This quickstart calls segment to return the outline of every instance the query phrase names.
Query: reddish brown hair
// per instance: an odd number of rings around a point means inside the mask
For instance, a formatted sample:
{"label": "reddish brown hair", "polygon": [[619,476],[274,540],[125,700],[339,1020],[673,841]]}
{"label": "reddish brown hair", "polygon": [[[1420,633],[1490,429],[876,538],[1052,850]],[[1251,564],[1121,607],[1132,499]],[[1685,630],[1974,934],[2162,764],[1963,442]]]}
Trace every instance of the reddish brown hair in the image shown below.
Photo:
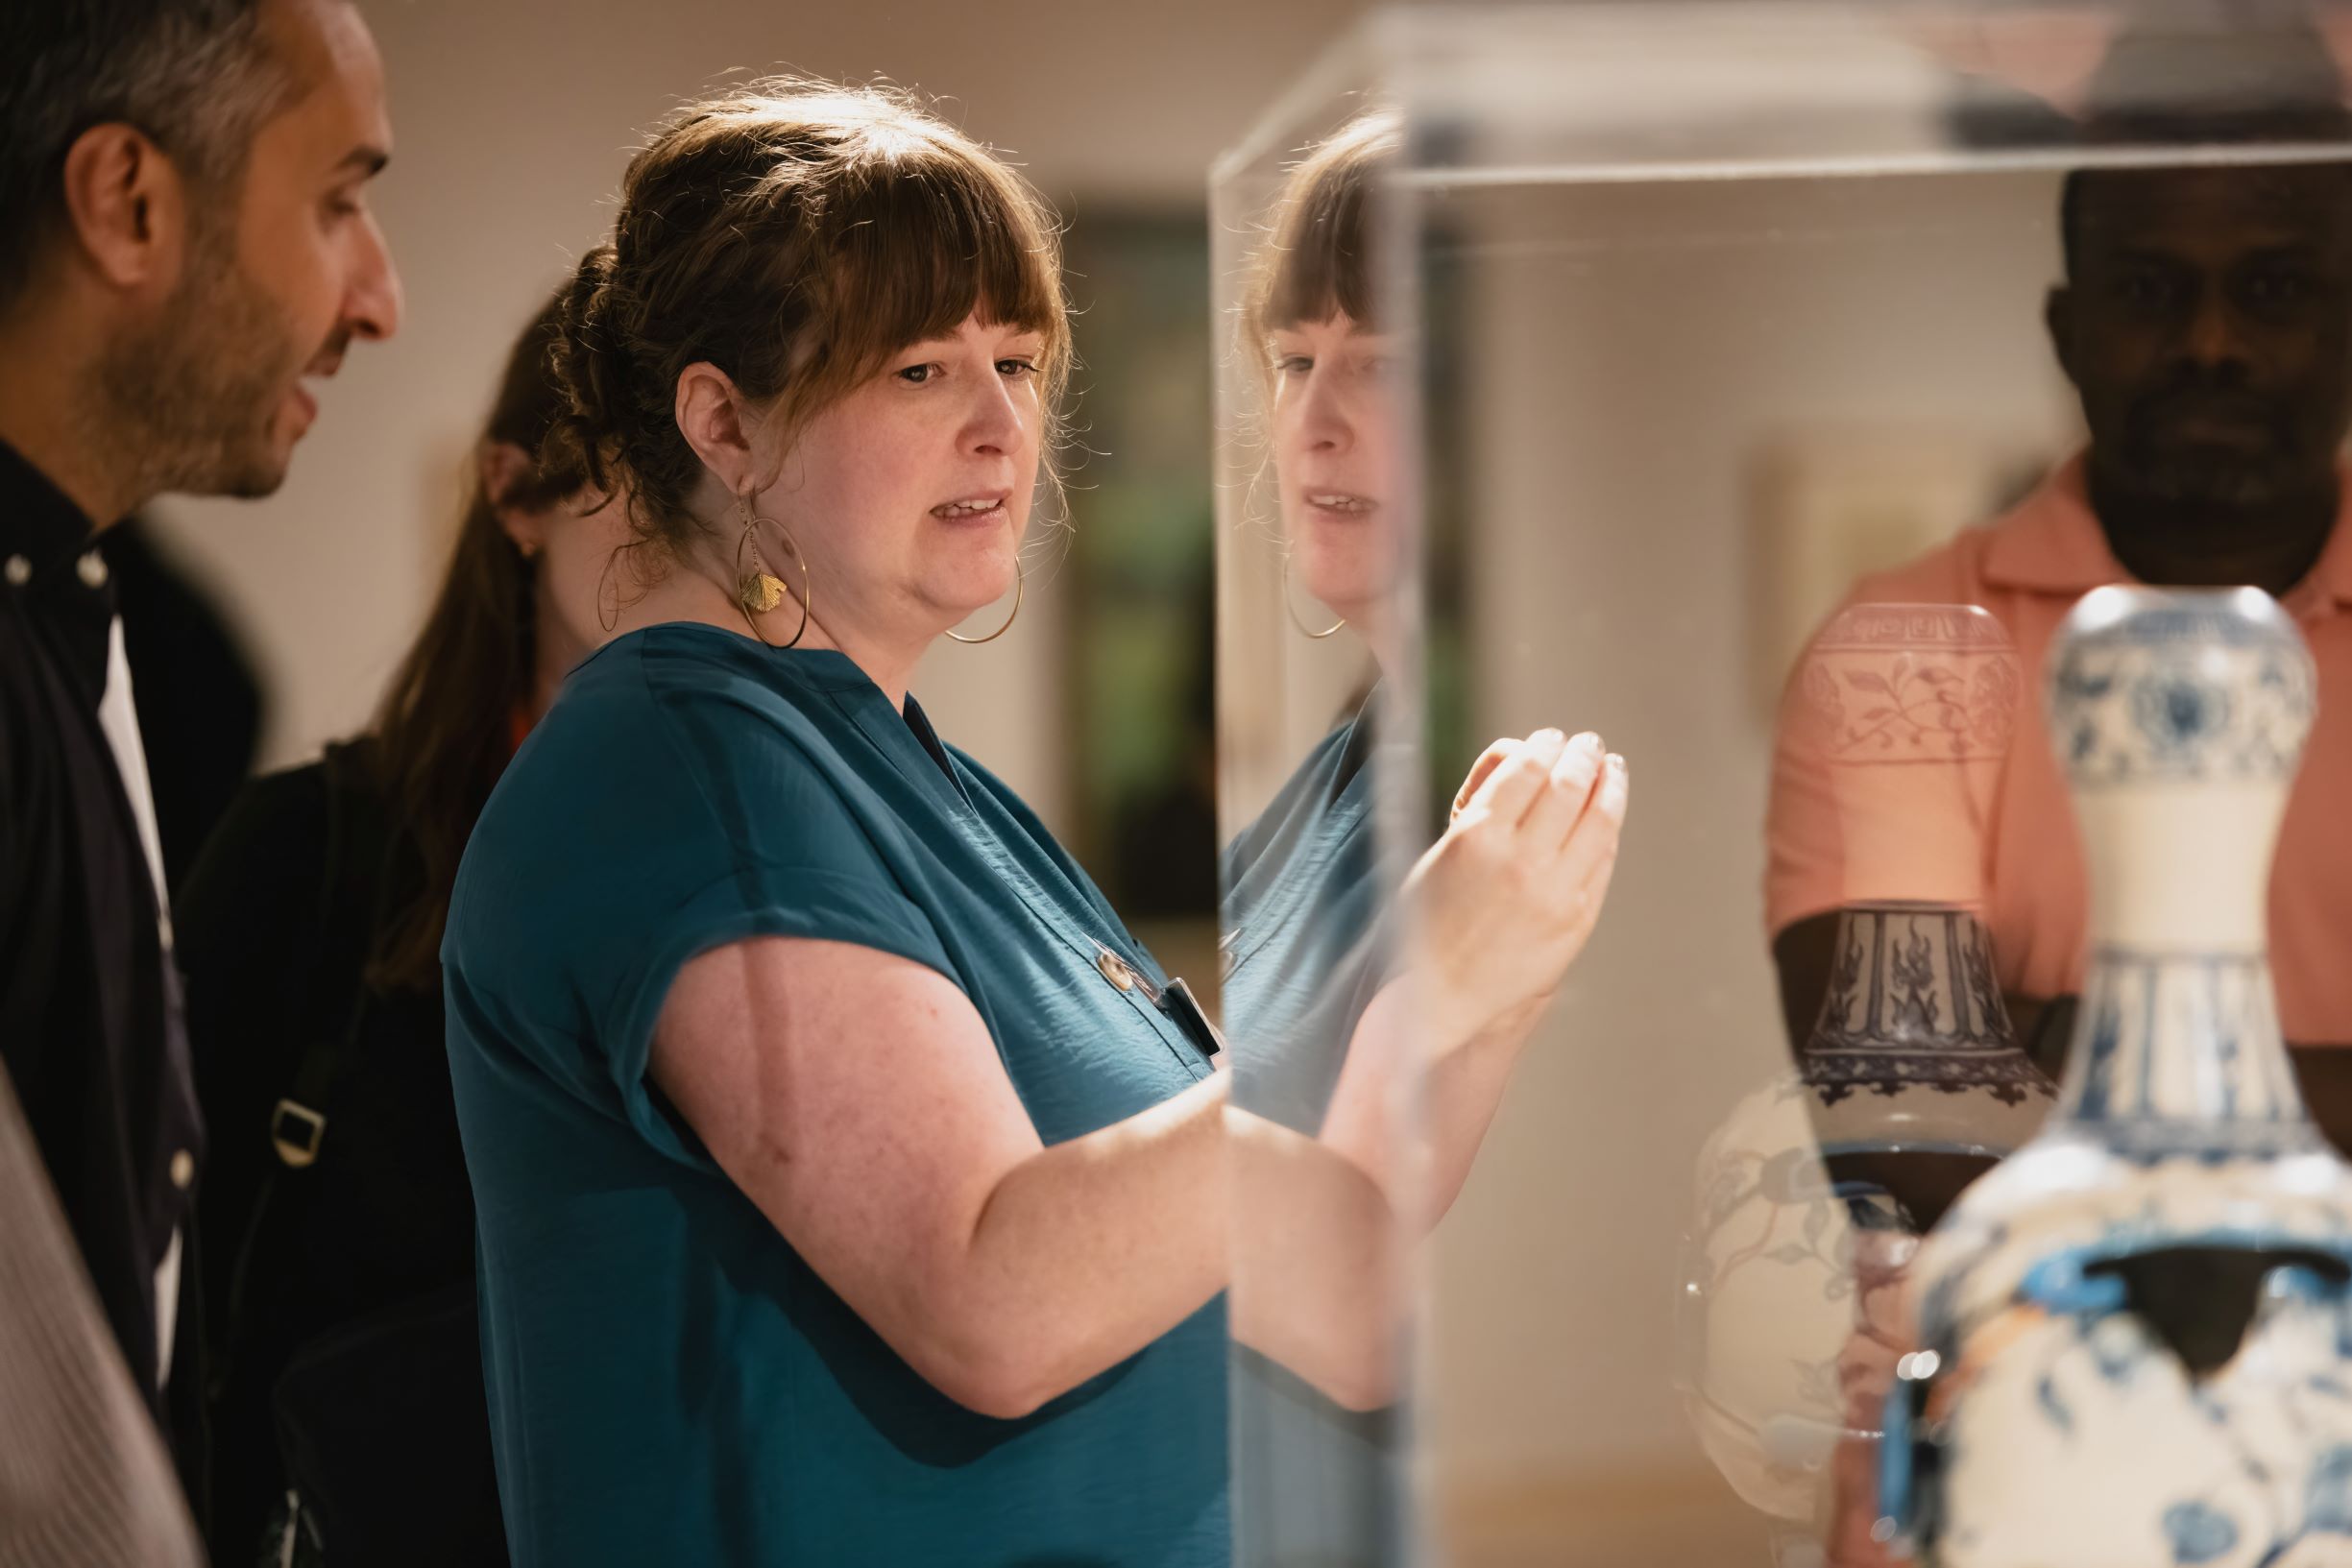
{"label": "reddish brown hair", "polygon": [[1342,313],[1370,329],[1374,322],[1376,290],[1372,268],[1373,233],[1370,210],[1379,172],[1401,146],[1401,122],[1393,111],[1375,110],[1358,116],[1317,146],[1290,171],[1272,218],[1270,243],[1262,250],[1243,312],[1247,341],[1264,361],[1267,334],[1304,323],[1327,321]]}
{"label": "reddish brown hair", "polygon": [[774,408],[789,433],[843,397],[907,345],[947,334],[974,313],[1042,334],[1041,388],[1048,412],[1056,406],[1071,358],[1056,226],[1044,201],[1001,159],[896,91],[769,79],[683,109],[629,164],[612,242],[584,256],[568,295],[555,364],[567,397],[550,446],[607,493],[626,494],[636,542],[679,550],[701,529],[687,506],[703,468],[675,423],[673,389],[686,367],[705,360],[725,372],[747,398]]}

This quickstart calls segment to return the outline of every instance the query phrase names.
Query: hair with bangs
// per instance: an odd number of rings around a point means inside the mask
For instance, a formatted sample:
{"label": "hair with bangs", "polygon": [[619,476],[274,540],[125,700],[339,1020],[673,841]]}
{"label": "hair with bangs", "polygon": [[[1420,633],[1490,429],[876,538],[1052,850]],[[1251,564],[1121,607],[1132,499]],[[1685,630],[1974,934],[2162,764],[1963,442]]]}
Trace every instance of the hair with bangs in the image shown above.
{"label": "hair with bangs", "polygon": [[1382,167],[1401,147],[1401,120],[1393,110],[1371,110],[1356,117],[1316,147],[1290,171],[1272,218],[1270,243],[1262,250],[1244,307],[1244,329],[1260,361],[1267,362],[1266,338],[1273,331],[1345,316],[1369,329],[1374,326],[1376,283],[1372,269],[1373,232],[1370,219],[1370,199]]}
{"label": "hair with bangs", "polygon": [[625,495],[636,538],[679,551],[703,531],[687,505],[702,466],[674,422],[674,386],[685,368],[707,360],[796,432],[911,344],[950,334],[971,315],[1041,334],[1040,379],[1050,454],[1071,354],[1056,220],[1041,197],[1001,159],[898,91],[768,78],[682,109],[629,164],[612,241],[584,256],[568,295],[554,360],[568,405],[550,433],[550,452],[608,494]]}

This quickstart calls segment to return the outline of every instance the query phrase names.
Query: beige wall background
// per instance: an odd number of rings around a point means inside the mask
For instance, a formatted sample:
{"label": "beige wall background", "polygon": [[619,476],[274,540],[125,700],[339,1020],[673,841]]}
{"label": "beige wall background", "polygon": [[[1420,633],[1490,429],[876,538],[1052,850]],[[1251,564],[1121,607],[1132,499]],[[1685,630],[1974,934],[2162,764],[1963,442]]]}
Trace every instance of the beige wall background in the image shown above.
{"label": "beige wall background", "polygon": [[[957,123],[1014,155],[1075,225],[1105,209],[1201,209],[1210,160],[1361,6],[1363,0],[1190,0],[1182,6],[1014,0],[990,6],[942,0],[814,7],[720,0],[369,0],[364,9],[385,58],[397,142],[395,161],[372,194],[406,284],[407,319],[395,341],[353,350],[280,494],[257,504],[170,500],[158,508],[167,545],[227,601],[274,690],[263,765],[289,764],[360,723],[423,615],[461,494],[458,473],[512,337],[554,282],[610,228],[607,203],[644,127],[724,74],[787,69],[859,81],[880,74],[940,98]],[[1055,621],[1060,573],[1030,596],[1020,633],[986,648],[942,648],[924,669],[917,688],[940,723],[1060,825],[1067,808]]]}

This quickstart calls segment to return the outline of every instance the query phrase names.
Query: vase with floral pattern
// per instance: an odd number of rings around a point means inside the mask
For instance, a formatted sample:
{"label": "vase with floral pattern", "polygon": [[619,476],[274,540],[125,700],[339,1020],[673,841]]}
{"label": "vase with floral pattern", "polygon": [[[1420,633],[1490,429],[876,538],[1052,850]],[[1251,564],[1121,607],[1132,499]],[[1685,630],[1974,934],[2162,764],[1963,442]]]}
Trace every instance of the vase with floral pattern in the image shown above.
{"label": "vase with floral pattern", "polygon": [[1839,1446],[1874,1442],[1878,1409],[1898,1357],[1903,1282],[1920,1236],[1967,1183],[2032,1136],[2055,1093],[2018,1046],[2000,989],[1990,939],[1981,922],[1985,821],[2013,730],[2021,688],[2017,651],[1996,618],[1974,606],[1865,604],[1842,612],[1818,634],[1792,680],[1782,733],[1795,786],[1828,791],[1840,831],[1842,897],[1826,996],[1790,1073],[1746,1097],[1702,1150],[1683,1283],[1681,1381],[1686,1411],[1711,1459],[1745,1499],[1780,1523],[1782,1563],[1815,1562]]}

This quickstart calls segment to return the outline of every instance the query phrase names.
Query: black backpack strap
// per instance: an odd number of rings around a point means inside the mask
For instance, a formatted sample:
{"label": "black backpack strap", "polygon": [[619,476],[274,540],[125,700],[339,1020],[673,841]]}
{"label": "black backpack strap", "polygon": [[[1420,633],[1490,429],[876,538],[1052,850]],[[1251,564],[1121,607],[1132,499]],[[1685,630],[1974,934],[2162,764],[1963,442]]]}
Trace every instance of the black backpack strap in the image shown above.
{"label": "black backpack strap", "polygon": [[295,956],[304,967],[290,978],[285,1001],[286,1029],[300,1051],[286,1093],[271,1111],[269,1131],[279,1163],[268,1169],[242,1225],[230,1263],[228,1312],[212,1360],[210,1391],[216,1399],[228,1388],[241,1362],[251,1328],[249,1298],[256,1272],[267,1273],[281,1196],[279,1183],[315,1162],[323,1146],[333,1082],[348,1055],[368,1003],[365,966],[376,928],[384,859],[392,851],[387,816],[363,755],[348,744],[327,747],[320,764],[326,826],[319,882],[304,942]]}
{"label": "black backpack strap", "polygon": [[316,1162],[327,1132],[326,1107],[367,1006],[366,964],[380,927],[392,836],[381,792],[356,744],[327,746],[321,760],[327,797],[327,834],[318,906],[314,911],[306,982],[293,993],[295,1037],[306,1043],[286,1094],[272,1110],[270,1129],[273,1146],[284,1167],[301,1170]]}

